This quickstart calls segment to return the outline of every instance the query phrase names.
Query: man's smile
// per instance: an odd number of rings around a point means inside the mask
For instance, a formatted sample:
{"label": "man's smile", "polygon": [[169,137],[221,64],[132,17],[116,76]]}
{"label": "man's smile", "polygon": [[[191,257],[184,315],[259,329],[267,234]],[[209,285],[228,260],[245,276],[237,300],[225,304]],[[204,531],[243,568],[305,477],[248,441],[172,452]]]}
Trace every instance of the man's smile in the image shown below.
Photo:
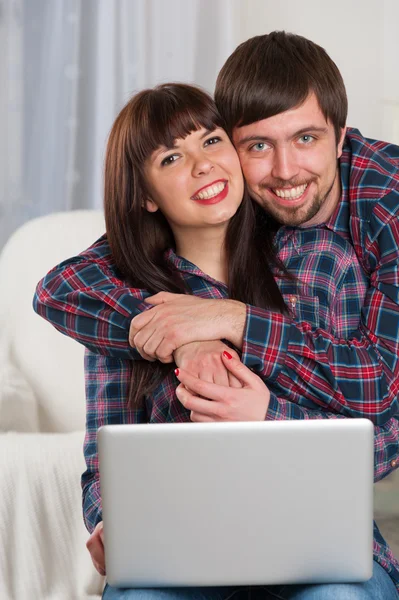
{"label": "man's smile", "polygon": [[305,184],[300,186],[288,188],[271,188],[275,195],[281,198],[286,198],[297,199],[302,196],[306,189],[309,184]]}

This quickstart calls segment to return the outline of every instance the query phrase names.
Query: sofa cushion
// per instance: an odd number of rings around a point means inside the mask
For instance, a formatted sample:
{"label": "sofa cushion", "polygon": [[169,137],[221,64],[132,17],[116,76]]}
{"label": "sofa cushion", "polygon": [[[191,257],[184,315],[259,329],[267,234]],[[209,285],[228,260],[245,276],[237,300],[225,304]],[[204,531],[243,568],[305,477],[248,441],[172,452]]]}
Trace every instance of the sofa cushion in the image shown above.
{"label": "sofa cushion", "polygon": [[[11,236],[0,256],[0,287],[8,292],[0,296],[0,342],[12,360],[13,365],[36,397],[40,431],[61,432],[80,430],[84,428],[85,416],[84,375],[83,369],[84,347],[71,339],[62,335],[33,311],[32,302],[37,283],[50,269],[60,262],[84,250],[104,233],[104,219],[101,211],[81,210],[44,216],[26,223]],[[21,382],[14,386],[21,390]],[[13,377],[12,373],[6,377]]]}

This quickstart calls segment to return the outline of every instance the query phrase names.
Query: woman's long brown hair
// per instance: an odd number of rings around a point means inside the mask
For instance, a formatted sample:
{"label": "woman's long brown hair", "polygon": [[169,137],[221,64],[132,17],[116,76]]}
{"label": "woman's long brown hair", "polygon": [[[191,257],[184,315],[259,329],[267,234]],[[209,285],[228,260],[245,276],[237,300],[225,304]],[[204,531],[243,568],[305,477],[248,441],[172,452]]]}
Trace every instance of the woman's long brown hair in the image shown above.
{"label": "woman's long brown hair", "polygon": [[[145,201],[148,196],[144,174],[145,161],[161,146],[172,148],[176,139],[182,138],[203,127],[211,132],[218,127],[224,128],[224,124],[211,97],[199,88],[183,84],[164,84],[152,89],[144,90],[133,97],[121,111],[112,128],[108,142],[105,163],[105,194],[104,199],[107,236],[116,266],[130,286],[144,289],[153,294],[162,291],[178,293],[192,293],[186,286],[181,276],[164,258],[165,251],[170,248],[175,249],[175,242],[170,226],[160,211],[149,213],[145,208]],[[286,307],[271,270],[272,265],[282,266],[275,254],[273,243],[273,233],[264,211],[246,193],[238,210],[228,225],[225,242],[228,265],[228,281],[229,297],[256,306],[284,312]],[[129,405],[140,404],[144,397],[156,388],[173,367],[169,364],[143,361],[134,361],[129,396]]]}

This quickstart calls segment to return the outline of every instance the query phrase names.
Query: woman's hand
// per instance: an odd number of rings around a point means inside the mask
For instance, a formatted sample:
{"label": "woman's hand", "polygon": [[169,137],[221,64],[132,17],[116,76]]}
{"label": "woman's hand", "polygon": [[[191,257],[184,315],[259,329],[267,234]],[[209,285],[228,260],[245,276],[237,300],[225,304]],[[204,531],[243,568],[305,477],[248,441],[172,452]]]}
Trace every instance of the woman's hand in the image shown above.
{"label": "woman's hand", "polygon": [[216,340],[214,341],[192,342],[177,349],[173,354],[175,362],[178,368],[182,369],[191,375],[205,381],[225,386],[236,387],[242,387],[242,384],[237,379],[225,366],[222,359],[222,353],[226,350],[235,358],[239,360],[238,354],[228,346],[221,341]]}
{"label": "woman's hand", "polygon": [[192,375],[183,369],[177,369],[175,373],[181,384],[176,388],[176,395],[185,408],[191,411],[190,417],[192,421],[199,422],[228,421],[260,421],[265,420],[270,400],[270,393],[267,387],[259,377],[228,352],[224,351],[222,355],[222,360],[228,371],[242,383],[242,388],[228,387],[204,381]]}
{"label": "woman's hand", "polygon": [[104,577],[106,573],[105,568],[104,539],[103,538],[103,523],[101,520],[97,525],[90,536],[86,544],[86,546],[90,553],[92,561],[97,571]]}

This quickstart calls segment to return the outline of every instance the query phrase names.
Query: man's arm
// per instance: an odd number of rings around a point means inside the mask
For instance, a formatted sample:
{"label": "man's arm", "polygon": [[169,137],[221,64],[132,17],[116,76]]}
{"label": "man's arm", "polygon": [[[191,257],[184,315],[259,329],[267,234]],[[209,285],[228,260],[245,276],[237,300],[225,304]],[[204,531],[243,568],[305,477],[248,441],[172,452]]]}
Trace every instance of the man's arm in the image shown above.
{"label": "man's arm", "polygon": [[86,526],[90,533],[102,519],[101,497],[100,493],[97,436],[98,427],[109,424],[141,423],[147,420],[144,407],[133,409],[128,408],[127,403],[131,372],[131,362],[88,352],[85,355],[86,418],[86,433],[84,443],[84,453],[86,464],[86,470],[82,476],[83,513]]}
{"label": "man's arm", "polygon": [[[140,352],[140,343],[149,353],[153,350],[162,361],[175,347],[193,340],[224,338],[242,350],[242,361],[267,380],[268,384],[276,384],[280,389],[288,389],[299,404],[311,403],[346,416],[370,418],[375,424],[382,425],[398,413],[399,379],[399,215],[396,201],[395,210],[388,213],[386,220],[382,221],[382,207],[363,243],[365,247],[363,258],[370,274],[370,285],[361,310],[356,308],[360,326],[343,338],[303,321],[297,321],[287,316],[230,300],[206,300],[193,298],[175,297],[162,293],[146,300],[157,305],[153,309],[134,318],[131,323],[137,348]],[[346,311],[350,311],[350,295],[346,295]]]}
{"label": "man's arm", "polygon": [[338,338],[321,329],[313,329],[307,322],[296,322],[291,318],[275,312],[246,305],[233,300],[209,300],[188,296],[162,293],[148,299],[157,305],[149,311],[134,318],[131,323],[134,344],[138,349],[165,362],[171,362],[174,350],[195,340],[226,339],[237,347],[242,347],[242,362],[252,368],[270,384],[277,383],[280,388],[287,388],[297,397],[345,416],[370,418],[375,424],[383,424],[398,413],[399,371],[399,304],[374,287],[369,290],[363,310],[360,326],[349,339]]}
{"label": "man's arm", "polygon": [[[293,403],[270,392],[263,381],[257,375],[252,372],[235,357],[228,358],[228,353],[222,352],[222,360],[230,374],[234,375],[241,383],[241,387],[228,387],[214,383],[206,382],[183,369],[179,369],[176,373],[180,383],[176,391],[176,395],[185,408],[191,411],[191,420],[202,422],[212,421],[261,420],[287,420],[328,419],[347,418],[342,415],[321,410],[305,408]],[[382,426],[374,426],[374,478],[376,482],[383,478],[399,466],[399,423],[397,418],[392,418]]]}
{"label": "man's arm", "polygon": [[93,352],[122,358],[141,359],[140,355],[129,345],[128,334],[131,319],[150,307],[142,301],[149,295],[145,290],[128,288],[120,278],[114,264],[105,234],[86,251],[79,255],[64,261],[49,272],[38,284],[33,301],[33,309],[62,333],[71,337],[84,345]]}
{"label": "man's arm", "polygon": [[393,416],[398,415],[399,377],[399,212],[396,206],[396,212],[389,215],[383,225],[376,224],[364,241],[365,247],[364,256],[370,272],[370,286],[363,305],[359,326],[349,339],[337,338],[320,329],[312,331],[306,323],[294,323],[282,315],[277,318],[271,312],[248,306],[243,345],[243,362],[271,381],[276,381],[283,388],[288,382],[299,396],[304,396],[318,404],[349,416],[370,418],[375,424],[383,424]]}
{"label": "man's arm", "polygon": [[[273,312],[243,305],[239,316],[240,303],[230,300],[206,300],[187,296],[183,301],[192,303],[191,326],[185,326],[180,304],[175,312],[177,326],[173,325],[170,314],[166,319],[161,311],[170,311],[170,307],[161,305],[133,319],[132,324],[137,320],[150,318],[150,326],[158,320],[160,326],[167,334],[162,333],[161,338],[170,343],[167,351],[171,355],[176,348],[193,341],[225,339],[240,347],[240,329],[243,333],[243,362],[255,369],[270,382],[284,383],[284,377],[297,394],[317,404],[348,416],[367,417],[377,424],[383,424],[398,412],[399,374],[398,348],[399,340],[398,256],[399,246],[391,243],[399,236],[397,230],[399,221],[396,215],[383,229],[374,245],[370,245],[370,263],[376,265],[362,315],[360,327],[350,339],[337,338],[320,329],[313,331],[307,323],[296,323],[291,319]],[[129,318],[145,307],[143,291],[120,287],[121,282],[110,276],[110,260],[103,248],[96,249],[94,270],[87,256],[74,259],[45,278],[46,285],[39,286],[36,300],[37,310],[63,332],[68,333],[95,351],[121,356],[139,357],[129,346],[127,329]],[[219,313],[212,319],[210,304]],[[196,309],[195,302],[202,303],[201,312]],[[379,251],[390,243],[390,251]],[[80,269],[87,269],[86,276],[81,276]],[[234,312],[233,319],[229,318],[229,309]],[[103,244],[107,241],[103,238],[98,242]],[[79,260],[77,269],[73,260]],[[151,344],[157,338],[151,335]],[[200,315],[206,319],[201,323]]]}
{"label": "man's arm", "polygon": [[[384,478],[399,467],[399,416],[391,418],[381,426],[374,425],[374,481],[376,482]],[[306,408],[281,397],[271,394],[266,420],[290,420],[346,418],[344,415],[321,410]]]}

